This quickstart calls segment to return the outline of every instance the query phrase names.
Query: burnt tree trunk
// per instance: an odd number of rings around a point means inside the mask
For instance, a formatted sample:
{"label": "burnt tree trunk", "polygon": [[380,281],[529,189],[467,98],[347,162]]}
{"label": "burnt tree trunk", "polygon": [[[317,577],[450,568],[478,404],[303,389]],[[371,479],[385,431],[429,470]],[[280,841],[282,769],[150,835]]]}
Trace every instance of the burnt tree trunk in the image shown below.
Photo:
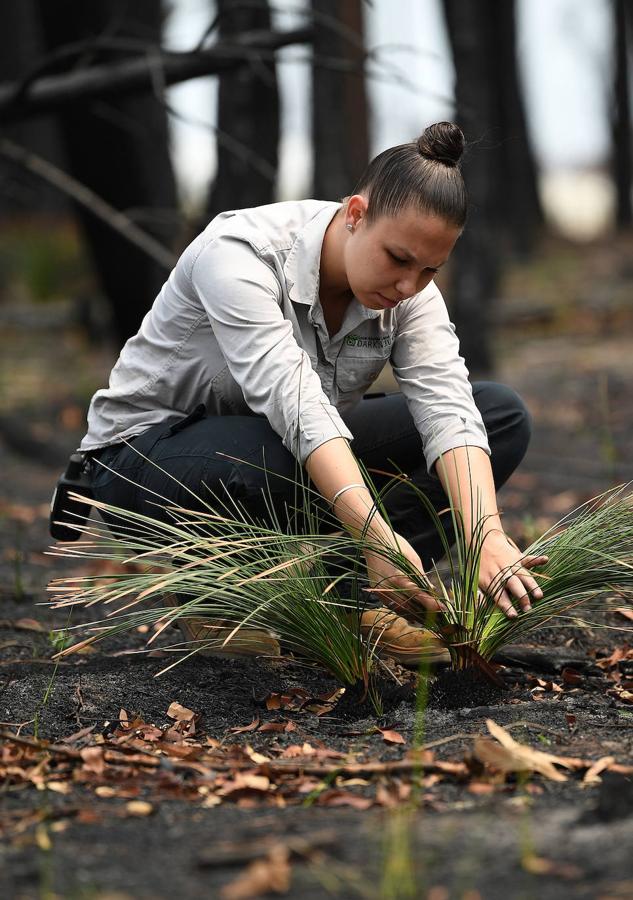
{"label": "burnt tree trunk", "polygon": [[462,351],[472,372],[480,375],[489,372],[493,365],[490,335],[492,308],[499,281],[499,261],[503,253],[514,252],[524,256],[530,252],[543,220],[537,185],[537,171],[529,139],[516,56],[515,0],[481,0],[477,3],[464,3],[459,0],[444,0],[444,9],[456,72],[456,117],[471,145],[465,156],[463,168],[471,201],[469,222],[456,247],[452,269],[452,312],[461,340]]}
{"label": "burnt tree trunk", "polygon": [[[256,54],[250,64],[220,76],[219,81],[217,145],[218,149],[218,167],[207,205],[207,212],[209,219],[224,210],[255,206],[270,203],[274,200],[278,160],[279,126],[279,97],[275,63],[267,59],[258,59]],[[241,7],[230,0],[217,0],[220,40],[227,41],[241,32],[270,29],[271,21],[268,0],[257,0]]]}
{"label": "burnt tree trunk", "polygon": [[631,197],[633,148],[631,114],[631,104],[629,58],[628,52],[633,32],[633,11],[630,0],[612,0],[613,9],[615,56],[614,69],[613,124],[613,174],[616,192],[616,222],[618,229],[630,228],[633,223],[633,213]]}
{"label": "burnt tree trunk", "polygon": [[[312,71],[312,139],[314,156],[313,197],[325,200],[338,200],[351,190],[367,165],[369,156],[368,111],[363,64],[364,56],[362,0],[311,0],[314,19],[314,61]],[[331,61],[340,61],[350,72],[327,64]]]}
{"label": "burnt tree trunk", "polygon": [[[35,65],[43,52],[42,36],[32,3],[25,1],[5,4],[2,10],[2,29],[0,33],[0,83],[17,82],[29,67]],[[0,162],[0,219],[5,220],[11,216],[38,213],[65,213],[69,210],[67,201],[57,190],[42,184],[42,180],[4,158]],[[45,158],[57,166],[63,167],[65,163],[58,131],[53,116],[41,115],[27,121],[2,125],[2,135]]]}
{"label": "burnt tree trunk", "polygon": [[498,144],[499,172],[495,184],[495,217],[504,229],[512,250],[524,257],[530,254],[543,223],[543,215],[538,190],[537,169],[528,132],[523,94],[521,87],[516,48],[516,0],[492,0],[488,5],[493,32],[491,36],[493,44],[488,50],[496,69],[490,86],[496,95],[496,109],[494,115],[492,136]]}
{"label": "burnt tree trunk", "polygon": [[498,155],[489,141],[495,122],[495,99],[491,84],[495,76],[495,66],[488,49],[493,45],[494,27],[482,3],[464,3],[459,0],[444,0],[444,8],[456,73],[455,95],[458,121],[468,141],[477,142],[465,155],[463,169],[471,203],[469,221],[453,252],[449,306],[460,340],[461,351],[471,372],[477,375],[485,374],[492,369],[490,330],[491,305],[498,282],[498,261],[495,230],[494,202]]}
{"label": "burnt tree trunk", "polygon": [[[168,150],[168,138],[166,114],[158,99],[146,92],[132,96],[85,102],[59,112],[59,122],[71,174],[168,246],[172,242],[175,230],[176,186]],[[102,289],[110,305],[116,337],[121,344],[136,331],[167,275],[167,271],[85,209],[76,208]],[[161,3],[150,0],[92,0],[88,3],[83,0],[37,0],[45,44],[50,51],[71,42],[99,37],[134,38],[146,42],[149,49],[160,42],[162,19]],[[108,50],[88,51],[77,62],[77,66],[120,59],[125,55]]]}

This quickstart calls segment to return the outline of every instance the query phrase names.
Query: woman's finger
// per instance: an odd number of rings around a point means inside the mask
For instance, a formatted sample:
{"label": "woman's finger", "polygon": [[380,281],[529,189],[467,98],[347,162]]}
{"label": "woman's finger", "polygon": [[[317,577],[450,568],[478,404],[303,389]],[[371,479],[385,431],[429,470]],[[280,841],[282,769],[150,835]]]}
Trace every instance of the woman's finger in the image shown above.
{"label": "woman's finger", "polygon": [[412,600],[421,605],[428,611],[433,612],[441,612],[445,611],[445,605],[429,594],[423,591],[418,590],[411,598]]}
{"label": "woman's finger", "polygon": [[534,568],[532,567],[543,565],[549,561],[549,557],[545,555],[541,555],[539,556],[528,556],[521,560],[522,566],[525,568]]}
{"label": "woman's finger", "polygon": [[383,582],[382,586],[374,586],[371,592],[382,598],[388,606],[401,612],[412,611],[412,602],[423,606],[426,611],[438,612],[443,611],[444,606],[440,603],[430,594],[421,590],[412,582],[396,586],[388,586]]}
{"label": "woman's finger", "polygon": [[503,590],[495,599],[495,603],[500,610],[509,618],[516,618],[518,614],[508,594]]}
{"label": "woman's finger", "polygon": [[525,587],[534,600],[539,600],[543,598],[543,591],[536,580],[531,575],[528,571],[519,571],[517,574]]}
{"label": "woman's finger", "polygon": [[522,610],[526,612],[531,609],[530,596],[526,586],[517,573],[508,578],[504,586],[506,591],[512,598],[518,602]]}

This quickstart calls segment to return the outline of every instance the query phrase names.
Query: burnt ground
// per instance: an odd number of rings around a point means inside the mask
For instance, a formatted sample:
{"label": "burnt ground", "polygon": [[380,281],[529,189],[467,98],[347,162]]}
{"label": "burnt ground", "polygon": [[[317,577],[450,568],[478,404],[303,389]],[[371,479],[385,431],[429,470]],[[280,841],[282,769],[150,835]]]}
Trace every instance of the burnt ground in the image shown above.
{"label": "burnt ground", "polygon": [[[144,635],[120,636],[54,666],[52,628],[68,626],[67,615],[44,606],[46,582],[70,566],[45,554],[47,502],[59,465],[81,435],[83,407],[112,362],[108,349],[91,349],[65,320],[64,308],[41,314],[3,309],[0,429],[0,729],[24,737],[55,742],[81,757],[4,742],[0,895],[14,898],[130,898],[259,896],[225,888],[246,872],[292,897],[551,898],[621,898],[633,896],[633,789],[630,776],[616,770],[633,764],[633,706],[615,688],[632,675],[631,662],[612,655],[632,643],[625,616],[611,612],[600,617],[600,627],[546,629],[503,656],[505,691],[467,685],[441,673],[431,685],[420,736],[413,692],[391,699],[382,718],[349,702],[328,708],[323,699],[338,687],[326,673],[294,663],[197,658],[155,678],[166,662],[162,653],[139,654]],[[497,338],[497,378],[519,389],[534,415],[534,438],[525,463],[499,495],[508,531],[520,543],[532,538],[581,501],[633,476],[633,377],[631,283],[624,256],[596,247],[591,255],[571,253],[539,273],[514,273]],[[506,728],[518,742],[558,756],[594,761],[612,756],[611,770],[586,781],[586,764],[558,782],[540,775],[503,777],[473,758],[475,736],[487,733],[488,718]],[[431,746],[422,772],[340,775],[336,766],[403,760],[417,741]],[[275,783],[273,761],[299,758],[330,768],[329,773]],[[106,767],[85,748],[124,745],[134,728],[139,759]],[[245,764],[271,784],[252,782],[216,791],[218,773]],[[176,730],[157,770],[144,769],[141,757],[164,740],[166,727]],[[194,734],[187,718],[176,726],[167,711],[174,702],[197,714]],[[221,761],[186,769],[177,760],[205,760],[208,751]]]}

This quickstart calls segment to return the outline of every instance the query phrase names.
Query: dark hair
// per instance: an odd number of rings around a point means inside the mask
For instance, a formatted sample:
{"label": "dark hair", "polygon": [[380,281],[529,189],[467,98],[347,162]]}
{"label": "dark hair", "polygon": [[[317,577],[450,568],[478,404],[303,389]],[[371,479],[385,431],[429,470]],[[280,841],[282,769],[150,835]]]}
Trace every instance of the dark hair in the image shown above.
{"label": "dark hair", "polygon": [[383,215],[394,216],[411,205],[423,212],[439,217],[460,228],[464,226],[467,215],[467,195],[459,164],[465,145],[465,140],[462,130],[456,125],[447,121],[430,125],[417,140],[387,149],[373,159],[354,188],[353,194],[365,193],[368,198],[368,207],[365,217],[368,223]]}

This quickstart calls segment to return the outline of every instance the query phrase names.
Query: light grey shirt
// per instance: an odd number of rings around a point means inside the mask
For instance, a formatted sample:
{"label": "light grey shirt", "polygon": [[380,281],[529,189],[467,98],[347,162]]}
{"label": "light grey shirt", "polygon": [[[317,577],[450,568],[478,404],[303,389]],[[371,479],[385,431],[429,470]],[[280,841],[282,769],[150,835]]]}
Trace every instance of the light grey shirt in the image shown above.
{"label": "light grey shirt", "polygon": [[111,373],[108,387],[94,394],[88,414],[89,429],[81,444],[81,450],[94,449],[130,438],[173,415],[186,414],[203,402],[211,415],[258,414],[266,417],[285,445],[303,463],[319,445],[338,436],[353,438],[341,416],[358,402],[389,360],[420,434],[429,471],[442,453],[462,445],[478,446],[490,453],[485,427],[473,399],[468,375],[442,296],[434,283],[390,310],[371,310],[352,299],[338,334],[329,337],[319,299],[319,266],[324,233],[341,204],[308,199],[222,213],[186,248],[137,332],[125,345]]}

